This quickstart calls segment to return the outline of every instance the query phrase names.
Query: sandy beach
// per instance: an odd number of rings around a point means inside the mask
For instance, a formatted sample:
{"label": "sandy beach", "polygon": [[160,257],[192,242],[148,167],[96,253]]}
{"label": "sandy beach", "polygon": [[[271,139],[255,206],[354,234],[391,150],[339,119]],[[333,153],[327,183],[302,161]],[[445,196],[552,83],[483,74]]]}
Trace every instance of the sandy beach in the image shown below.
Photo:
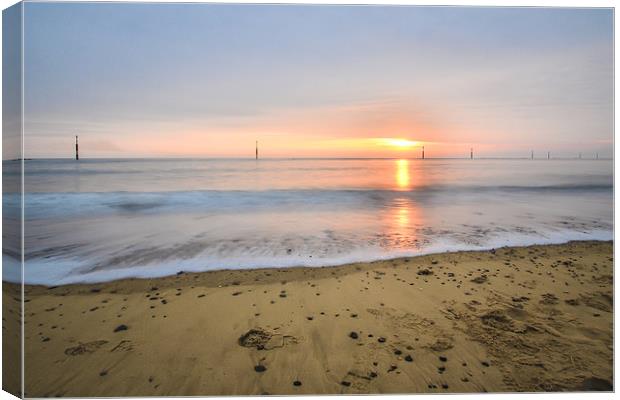
{"label": "sandy beach", "polygon": [[[335,267],[239,270],[179,274],[160,279],[130,279],[98,284],[53,287],[27,286],[25,290],[25,376],[26,396],[131,396],[382,393],[412,393],[612,390],[613,320],[613,242],[572,242],[562,245],[549,245],[476,252],[457,252]],[[18,287],[4,282],[3,300],[6,307],[19,309]],[[16,329],[18,312],[5,314],[4,329]],[[17,382],[4,382],[8,389]]]}

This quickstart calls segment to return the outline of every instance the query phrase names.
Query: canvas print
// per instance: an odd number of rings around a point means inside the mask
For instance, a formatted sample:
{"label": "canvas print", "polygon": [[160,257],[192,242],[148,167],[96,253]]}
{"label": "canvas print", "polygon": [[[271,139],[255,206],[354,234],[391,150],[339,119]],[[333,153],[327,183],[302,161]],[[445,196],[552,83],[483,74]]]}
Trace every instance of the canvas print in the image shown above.
{"label": "canvas print", "polygon": [[613,8],[464,7],[85,2],[22,2],[3,11],[3,389],[19,397],[82,397],[613,391]]}

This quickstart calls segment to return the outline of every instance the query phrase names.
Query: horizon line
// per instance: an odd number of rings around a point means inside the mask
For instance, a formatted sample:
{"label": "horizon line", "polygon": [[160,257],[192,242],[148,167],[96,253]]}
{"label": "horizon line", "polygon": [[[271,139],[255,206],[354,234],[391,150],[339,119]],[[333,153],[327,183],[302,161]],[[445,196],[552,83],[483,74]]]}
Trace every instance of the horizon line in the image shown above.
{"label": "horizon line", "polygon": [[257,159],[253,157],[220,157],[198,156],[140,156],[136,157],[80,157],[79,161],[72,157],[31,157],[23,158],[3,159],[3,161],[23,161],[50,160],[71,160],[77,162],[88,160],[198,160],[246,160],[250,161],[273,160],[422,160],[493,160],[552,160],[584,160],[588,161],[605,160],[613,160],[613,156],[609,157],[580,157],[576,156],[568,157],[535,157],[533,158],[525,156],[500,156],[458,157],[359,157],[265,157]]}

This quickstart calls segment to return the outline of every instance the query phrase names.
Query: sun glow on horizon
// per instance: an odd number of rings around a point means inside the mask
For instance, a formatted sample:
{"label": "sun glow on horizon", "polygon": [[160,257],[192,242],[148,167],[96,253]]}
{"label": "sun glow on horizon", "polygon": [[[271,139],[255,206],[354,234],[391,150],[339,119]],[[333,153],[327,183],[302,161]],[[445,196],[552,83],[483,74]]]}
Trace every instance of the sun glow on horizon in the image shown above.
{"label": "sun glow on horizon", "polygon": [[377,141],[379,145],[400,148],[410,148],[414,147],[421,146],[421,142],[413,140],[406,139],[400,138],[378,138]]}

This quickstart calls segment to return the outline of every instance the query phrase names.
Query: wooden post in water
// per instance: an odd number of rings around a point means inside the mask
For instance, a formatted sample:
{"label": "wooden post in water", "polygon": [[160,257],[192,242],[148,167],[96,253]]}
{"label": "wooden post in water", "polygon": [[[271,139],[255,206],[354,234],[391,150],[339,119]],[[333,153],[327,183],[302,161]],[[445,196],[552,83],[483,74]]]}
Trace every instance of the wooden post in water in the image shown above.
{"label": "wooden post in water", "polygon": [[599,158],[598,151],[596,154],[596,158],[598,161]]}
{"label": "wooden post in water", "polygon": [[76,137],[75,148],[75,159],[78,160],[79,160],[79,154],[78,141],[78,137],[76,134],[75,139]]}
{"label": "wooden post in water", "polygon": [[423,145],[422,148],[422,159],[425,159],[425,149]]}
{"label": "wooden post in water", "polygon": [[258,160],[258,141],[256,141],[255,156],[256,160]]}
{"label": "wooden post in water", "polygon": [[582,154],[580,151],[579,154],[578,158],[581,159],[582,158]]}
{"label": "wooden post in water", "polygon": [[549,161],[550,157],[550,152],[548,152],[547,155],[548,156],[547,158]]}
{"label": "wooden post in water", "polygon": [[531,150],[531,158],[533,161],[534,157],[534,152],[535,151]]}
{"label": "wooden post in water", "polygon": [[470,159],[474,160],[473,159],[473,148],[470,148]]}

